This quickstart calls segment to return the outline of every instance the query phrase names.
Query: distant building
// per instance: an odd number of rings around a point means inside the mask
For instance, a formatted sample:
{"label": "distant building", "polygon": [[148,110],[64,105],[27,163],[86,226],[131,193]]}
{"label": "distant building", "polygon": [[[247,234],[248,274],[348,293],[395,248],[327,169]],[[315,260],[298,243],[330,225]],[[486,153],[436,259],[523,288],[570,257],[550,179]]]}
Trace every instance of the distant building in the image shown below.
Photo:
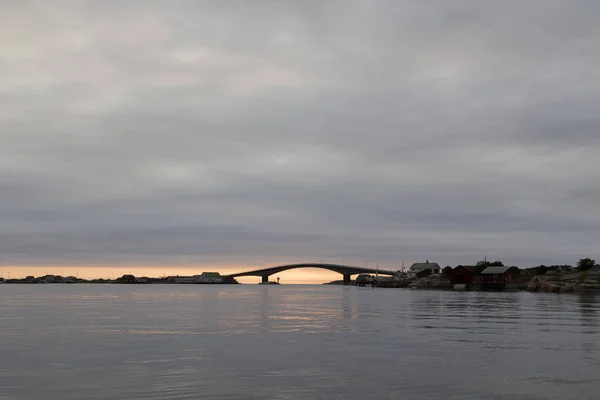
{"label": "distant building", "polygon": [[371,275],[367,274],[361,274],[359,275],[358,275],[355,281],[356,285],[360,286],[364,286],[373,282],[375,280],[374,279]]}
{"label": "distant building", "polygon": [[518,281],[519,269],[514,266],[510,267],[504,266],[493,266],[485,268],[481,273],[482,277],[482,288],[491,290],[498,289],[505,289],[518,288]]}
{"label": "distant building", "polygon": [[463,265],[459,265],[454,267],[451,274],[450,281],[452,286],[457,285],[472,285],[475,280],[474,278],[477,266],[469,265],[471,266]]}
{"label": "distant building", "polygon": [[200,275],[186,276],[170,276],[166,278],[167,283],[192,284],[211,284],[234,283],[238,283],[233,278],[221,276],[219,272],[205,272]]}
{"label": "distant building", "polygon": [[199,275],[194,275],[196,276],[171,276],[167,277],[167,282],[170,283],[178,283],[180,284],[185,283],[190,284],[194,283],[198,283],[198,279]]}
{"label": "distant building", "polygon": [[220,274],[221,273],[215,272],[204,272],[199,276],[198,283],[223,283],[223,279]]}
{"label": "distant building", "polygon": [[440,273],[441,269],[438,263],[431,263],[427,259],[425,263],[415,263],[411,266],[409,270],[408,275],[409,278],[413,278],[417,277],[417,274],[426,270],[431,270],[431,274],[436,274]]}
{"label": "distant building", "polygon": [[135,283],[135,276],[128,274],[126,274],[116,280],[119,283],[125,283],[130,284]]}
{"label": "distant building", "polygon": [[65,281],[63,277],[62,276],[46,275],[35,279],[35,282],[40,283],[64,283]]}
{"label": "distant building", "polygon": [[235,278],[228,276],[222,276],[222,278],[223,282],[221,283],[228,284],[238,284],[238,283],[235,279]]}

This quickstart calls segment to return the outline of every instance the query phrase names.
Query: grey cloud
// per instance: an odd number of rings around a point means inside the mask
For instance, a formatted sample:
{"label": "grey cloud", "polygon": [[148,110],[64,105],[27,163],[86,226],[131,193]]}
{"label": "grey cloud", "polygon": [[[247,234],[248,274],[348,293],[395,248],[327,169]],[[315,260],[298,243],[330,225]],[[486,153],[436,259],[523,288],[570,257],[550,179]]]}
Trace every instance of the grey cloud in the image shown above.
{"label": "grey cloud", "polygon": [[598,4],[587,1],[557,1],[484,3],[479,1],[281,2],[59,2],[51,6],[35,2],[2,2],[3,53],[0,64],[0,263],[177,263],[265,261],[274,262],[303,259],[369,260],[392,264],[420,257],[447,263],[473,262],[485,252],[517,264],[576,261],[577,256],[594,256],[595,246],[590,239],[600,230],[596,201],[600,174],[594,166],[600,144],[598,112],[600,35],[596,19]]}

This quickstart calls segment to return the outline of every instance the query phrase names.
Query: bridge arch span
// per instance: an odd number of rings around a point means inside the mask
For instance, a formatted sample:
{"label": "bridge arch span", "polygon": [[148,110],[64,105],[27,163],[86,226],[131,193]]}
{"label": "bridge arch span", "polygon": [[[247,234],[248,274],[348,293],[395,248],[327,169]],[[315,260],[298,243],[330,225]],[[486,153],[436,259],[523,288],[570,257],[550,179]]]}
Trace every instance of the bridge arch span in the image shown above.
{"label": "bridge arch span", "polygon": [[344,278],[344,283],[349,283],[352,275],[367,273],[370,274],[395,275],[395,271],[358,267],[334,264],[320,263],[299,263],[266,268],[256,270],[237,273],[228,276],[234,278],[248,276],[257,276],[261,277],[263,282],[267,282],[269,276],[278,273],[289,270],[303,268],[319,268],[328,270],[342,274]]}

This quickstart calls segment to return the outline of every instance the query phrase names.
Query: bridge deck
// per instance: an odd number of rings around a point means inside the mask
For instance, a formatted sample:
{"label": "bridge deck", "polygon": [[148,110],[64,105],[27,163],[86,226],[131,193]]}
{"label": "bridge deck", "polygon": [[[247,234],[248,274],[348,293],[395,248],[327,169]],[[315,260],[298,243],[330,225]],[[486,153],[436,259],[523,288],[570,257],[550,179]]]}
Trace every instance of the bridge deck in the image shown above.
{"label": "bridge deck", "polygon": [[332,264],[316,263],[303,263],[301,264],[295,264],[272,267],[256,270],[237,273],[229,275],[228,276],[233,278],[247,276],[256,276],[265,277],[270,275],[288,270],[302,268],[318,268],[330,270],[345,275],[368,274],[395,275],[396,271],[349,266]]}

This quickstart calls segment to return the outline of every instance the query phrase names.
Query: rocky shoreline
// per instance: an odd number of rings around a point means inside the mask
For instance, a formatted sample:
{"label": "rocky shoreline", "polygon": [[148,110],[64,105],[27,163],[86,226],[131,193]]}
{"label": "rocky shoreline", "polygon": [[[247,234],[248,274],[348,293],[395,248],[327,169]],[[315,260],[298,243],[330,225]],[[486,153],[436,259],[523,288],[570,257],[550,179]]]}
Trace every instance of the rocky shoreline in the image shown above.
{"label": "rocky shoreline", "polygon": [[453,288],[450,282],[449,278],[441,274],[435,274],[426,277],[418,278],[408,285],[409,288],[414,289],[428,289],[445,290],[449,290]]}
{"label": "rocky shoreline", "polygon": [[[569,271],[565,272],[549,271],[542,275],[538,275],[520,284],[519,289],[531,292],[552,293],[569,293],[596,292],[600,293],[600,266],[596,266],[585,271]],[[408,287],[414,289],[447,290],[452,290],[452,286],[448,277],[438,274],[436,274],[414,280]]]}
{"label": "rocky shoreline", "polygon": [[542,275],[535,276],[527,283],[526,290],[532,292],[560,293],[600,291],[600,267],[596,266],[586,271],[567,272],[563,273],[553,271],[549,271]]}

